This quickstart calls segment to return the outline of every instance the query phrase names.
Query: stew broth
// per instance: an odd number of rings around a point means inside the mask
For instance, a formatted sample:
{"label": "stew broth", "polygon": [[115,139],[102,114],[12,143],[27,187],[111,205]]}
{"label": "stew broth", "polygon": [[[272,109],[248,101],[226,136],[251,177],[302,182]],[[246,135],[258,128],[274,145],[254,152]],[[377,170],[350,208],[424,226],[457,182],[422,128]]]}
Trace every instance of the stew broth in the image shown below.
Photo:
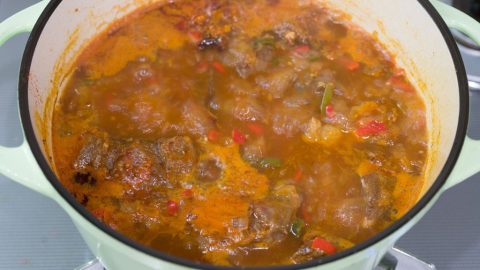
{"label": "stew broth", "polygon": [[143,244],[176,256],[217,265],[258,266],[293,264],[328,256],[374,236],[402,215],[416,202],[422,186],[428,147],[424,101],[387,51],[373,37],[349,22],[348,17],[307,1],[283,0],[255,0],[237,1],[215,0],[180,0],[146,8],[121,20],[96,38],[79,56],[74,74],[56,105],[52,130],[54,159],[59,179],[77,200],[108,226]]}

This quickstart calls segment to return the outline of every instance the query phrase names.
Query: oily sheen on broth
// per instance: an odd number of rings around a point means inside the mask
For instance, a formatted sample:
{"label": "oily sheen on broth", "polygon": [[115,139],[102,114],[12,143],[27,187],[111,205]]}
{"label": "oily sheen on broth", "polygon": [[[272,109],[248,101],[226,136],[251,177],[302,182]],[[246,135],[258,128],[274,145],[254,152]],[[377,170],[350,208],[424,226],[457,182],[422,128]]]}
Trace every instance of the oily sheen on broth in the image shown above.
{"label": "oily sheen on broth", "polygon": [[418,196],[423,182],[428,140],[425,122],[425,106],[417,91],[381,44],[342,15],[323,7],[297,0],[255,0],[237,1],[215,0],[178,0],[139,11],[99,35],[78,57],[74,74],[55,108],[52,132],[54,159],[60,181],[76,199],[106,225],[141,243],[169,254],[204,263],[232,266],[264,266],[296,264],[335,254],[375,235],[396,220],[410,208]]}

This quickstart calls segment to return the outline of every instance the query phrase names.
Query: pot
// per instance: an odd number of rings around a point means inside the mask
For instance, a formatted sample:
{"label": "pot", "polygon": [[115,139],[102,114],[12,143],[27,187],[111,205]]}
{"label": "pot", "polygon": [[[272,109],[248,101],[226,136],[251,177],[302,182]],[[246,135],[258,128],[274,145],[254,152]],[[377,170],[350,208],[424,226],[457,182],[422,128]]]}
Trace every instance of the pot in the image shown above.
{"label": "pot", "polygon": [[[425,185],[415,206],[405,215],[376,236],[350,249],[329,257],[299,265],[270,268],[275,269],[353,269],[362,270],[373,269],[394,243],[423,217],[444,191],[480,171],[480,163],[475,159],[480,157],[480,142],[466,137],[469,97],[467,80],[462,60],[447,25],[465,33],[480,44],[480,24],[462,13],[438,1],[418,0],[392,0],[388,1],[368,0],[317,0],[323,4],[351,15],[351,20],[371,33],[376,33],[380,41],[396,56],[399,65],[406,69],[409,77],[421,92],[427,106],[427,119],[431,144]],[[228,269],[193,262],[168,255],[141,245],[114,231],[100,222],[74,199],[56,178],[51,160],[50,133],[53,105],[71,71],[72,62],[84,46],[100,31],[108,26],[110,22],[142,6],[163,0],[106,0],[102,1],[92,0],[75,1],[71,0],[44,0],[12,16],[0,24],[0,46],[13,35],[23,32],[32,31],[21,64],[19,87],[19,97],[20,113],[26,140],[21,146],[14,148],[0,147],[0,173],[56,201],[68,214],[91,250],[108,269]]]}

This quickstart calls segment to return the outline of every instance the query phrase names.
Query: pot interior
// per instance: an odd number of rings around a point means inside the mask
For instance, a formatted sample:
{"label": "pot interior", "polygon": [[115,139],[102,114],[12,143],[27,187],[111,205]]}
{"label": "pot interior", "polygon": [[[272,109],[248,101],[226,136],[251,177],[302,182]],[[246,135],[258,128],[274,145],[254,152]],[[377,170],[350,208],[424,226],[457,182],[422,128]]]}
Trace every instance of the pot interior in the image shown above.
{"label": "pot interior", "polygon": [[[438,27],[419,1],[392,0],[388,1],[366,0],[317,0],[318,3],[350,15],[352,21],[376,37],[396,58],[400,66],[405,68],[411,81],[420,89],[427,108],[427,124],[429,128],[430,143],[429,148],[430,152],[422,195],[426,192],[439,175],[447,160],[453,146],[460,114],[460,94],[457,73],[453,57],[441,32]],[[91,0],[78,1],[70,0],[60,1],[55,0],[50,4],[56,6],[41,33],[32,58],[28,81],[28,107],[33,125],[34,134],[44,155],[54,170],[50,134],[53,108],[72,71],[72,63],[80,51],[100,32],[106,29],[111,22],[143,6],[162,1],[160,0],[132,0],[128,1],[108,0],[101,1]]]}

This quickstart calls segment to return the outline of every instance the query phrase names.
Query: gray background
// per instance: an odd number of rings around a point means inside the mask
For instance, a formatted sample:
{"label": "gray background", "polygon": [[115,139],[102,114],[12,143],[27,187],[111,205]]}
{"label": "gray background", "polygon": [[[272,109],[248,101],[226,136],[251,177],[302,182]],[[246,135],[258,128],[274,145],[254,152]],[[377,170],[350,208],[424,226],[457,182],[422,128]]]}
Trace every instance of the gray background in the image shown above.
{"label": "gray background", "polygon": [[[0,176],[0,269],[14,270],[21,269],[70,270],[94,258],[89,251],[65,213],[52,201]],[[430,212],[398,243],[399,247],[435,264],[439,269],[466,270],[480,269],[480,174],[446,192]],[[9,146],[19,145],[22,141],[20,121],[17,112],[17,90],[18,72],[22,54],[28,35],[24,34],[13,38],[0,49],[0,145]],[[36,0],[0,0],[0,21],[17,11],[36,2]],[[474,137],[480,138],[480,93],[471,93],[472,102],[470,134]]]}

